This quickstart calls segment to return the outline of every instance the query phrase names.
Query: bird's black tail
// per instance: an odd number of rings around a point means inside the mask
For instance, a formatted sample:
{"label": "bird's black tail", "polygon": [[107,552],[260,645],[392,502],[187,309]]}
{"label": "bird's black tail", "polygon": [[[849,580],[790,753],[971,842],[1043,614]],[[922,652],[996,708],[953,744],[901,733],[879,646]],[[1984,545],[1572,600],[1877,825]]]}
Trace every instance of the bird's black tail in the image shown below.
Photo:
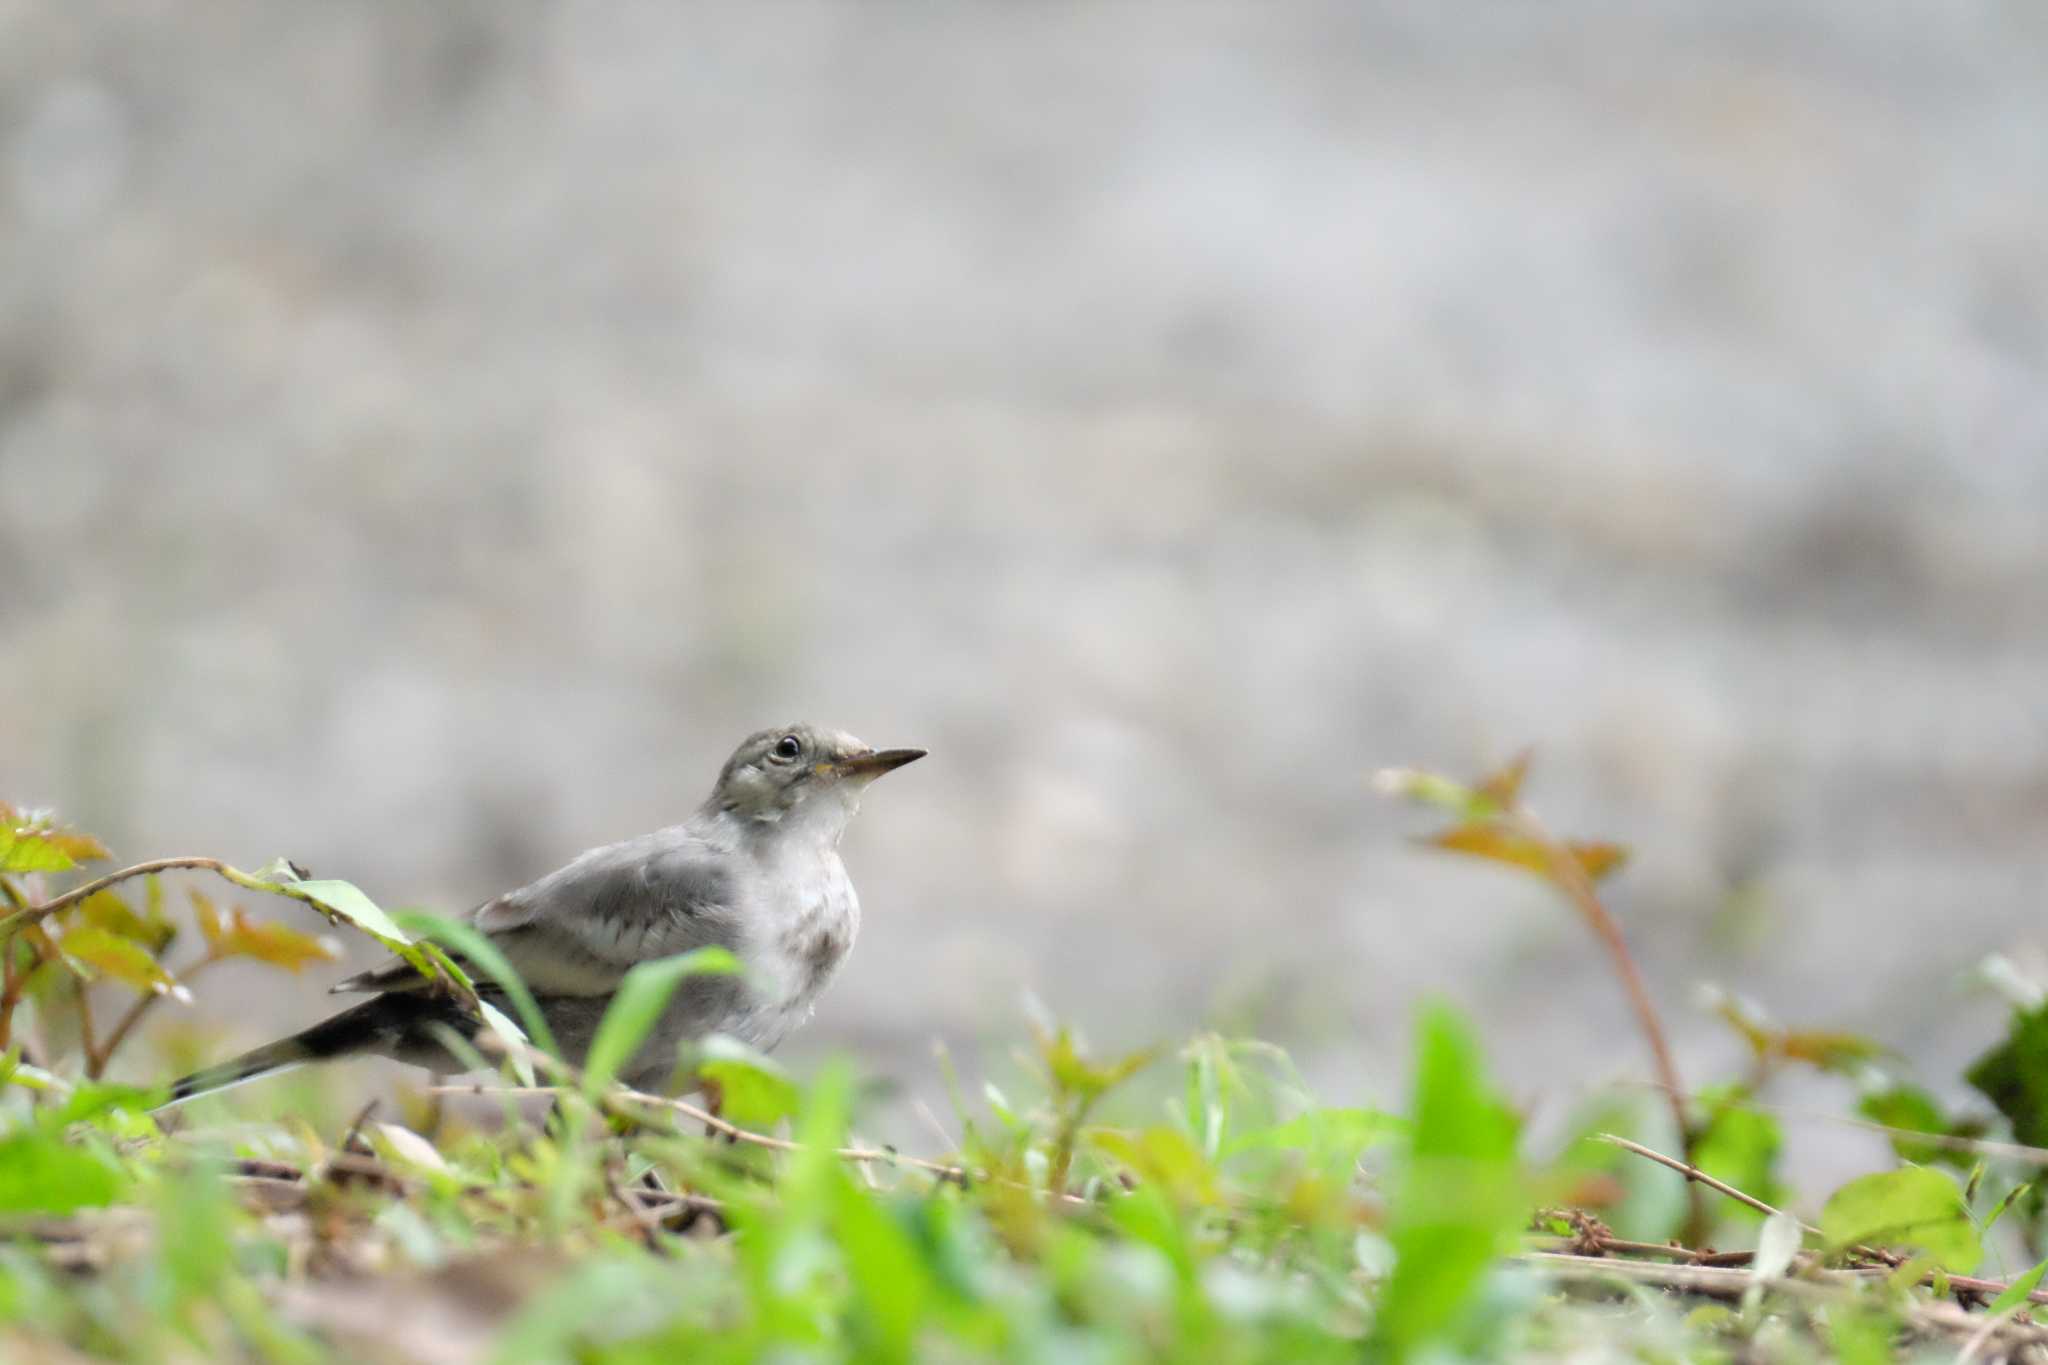
{"label": "bird's black tail", "polygon": [[424,1051],[442,1052],[435,1025],[445,1025],[466,1033],[474,1030],[475,1022],[449,1000],[416,994],[379,995],[291,1036],[251,1050],[227,1062],[194,1073],[173,1083],[166,1106],[300,1065],[356,1054],[375,1054],[413,1060]]}

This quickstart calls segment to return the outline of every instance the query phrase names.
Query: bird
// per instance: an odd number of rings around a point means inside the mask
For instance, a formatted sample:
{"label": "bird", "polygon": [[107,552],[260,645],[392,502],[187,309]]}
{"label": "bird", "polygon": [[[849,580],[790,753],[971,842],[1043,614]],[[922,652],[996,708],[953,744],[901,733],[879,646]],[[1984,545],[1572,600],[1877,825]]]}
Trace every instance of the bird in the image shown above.
{"label": "bird", "polygon": [[[682,823],[589,850],[543,878],[475,906],[466,922],[493,944],[529,988],[565,1059],[580,1066],[615,991],[634,965],[708,946],[725,948],[739,960],[741,973],[685,977],[640,1048],[616,1074],[637,1088],[657,1088],[675,1068],[679,1044],[717,1032],[766,1052],[812,1015],[818,996],[846,958],[860,926],[860,903],[837,847],[872,780],[927,755],[919,748],[876,749],[841,731],[798,724],[759,731],[743,740],[721,769],[708,799]],[[370,998],[315,1025],[174,1082],[166,1106],[293,1067],[357,1055],[380,1055],[448,1074],[471,1069],[444,1041],[448,1031],[474,1037],[480,1021],[405,962],[396,960],[335,984],[333,993],[368,993]],[[481,998],[503,1006],[503,996],[474,970]]]}

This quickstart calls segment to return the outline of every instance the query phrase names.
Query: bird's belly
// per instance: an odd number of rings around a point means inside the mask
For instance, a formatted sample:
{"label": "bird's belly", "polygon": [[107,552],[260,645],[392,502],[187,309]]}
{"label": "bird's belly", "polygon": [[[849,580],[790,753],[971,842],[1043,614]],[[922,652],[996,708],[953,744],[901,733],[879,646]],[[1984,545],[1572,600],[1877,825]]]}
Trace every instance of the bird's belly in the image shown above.
{"label": "bird's belly", "polygon": [[770,928],[759,943],[767,1006],[790,1011],[800,1017],[808,1012],[816,998],[850,952],[858,927],[858,904],[850,885],[842,882],[810,897],[798,912]]}

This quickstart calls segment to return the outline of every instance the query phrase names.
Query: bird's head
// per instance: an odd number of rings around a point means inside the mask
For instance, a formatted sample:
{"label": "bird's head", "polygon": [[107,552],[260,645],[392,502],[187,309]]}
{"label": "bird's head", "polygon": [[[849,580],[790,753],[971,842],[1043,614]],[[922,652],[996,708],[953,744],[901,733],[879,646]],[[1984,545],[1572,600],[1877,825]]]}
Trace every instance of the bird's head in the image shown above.
{"label": "bird's head", "polygon": [[709,803],[713,808],[749,821],[775,826],[794,821],[813,827],[829,839],[835,839],[857,808],[860,794],[873,779],[924,756],[927,751],[915,748],[877,750],[846,733],[799,724],[757,732],[742,742],[721,771]]}

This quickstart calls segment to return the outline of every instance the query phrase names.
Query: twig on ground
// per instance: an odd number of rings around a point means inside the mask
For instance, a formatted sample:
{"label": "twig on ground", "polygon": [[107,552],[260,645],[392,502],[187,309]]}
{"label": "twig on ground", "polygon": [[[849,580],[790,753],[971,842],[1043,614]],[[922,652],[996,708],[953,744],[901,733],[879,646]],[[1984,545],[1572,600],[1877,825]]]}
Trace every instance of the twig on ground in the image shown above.
{"label": "twig on ground", "polygon": [[[670,1110],[705,1125],[708,1130],[733,1141],[785,1152],[804,1151],[803,1143],[747,1129],[688,1101],[660,1096],[619,1086],[606,1093],[606,1099]],[[1026,1189],[1030,1187],[964,1167],[900,1153],[892,1149],[857,1147],[834,1148],[837,1157],[857,1163],[914,1168],[961,1186],[992,1180]],[[525,1097],[559,1097],[566,1092],[559,1086],[493,1086],[477,1083],[430,1086],[427,1093]],[[1070,1192],[1061,1192],[1060,1197],[1064,1202],[1088,1207],[1090,1200]]]}
{"label": "twig on ground", "polygon": [[[1782,1212],[1765,1202],[1674,1158],[1624,1138],[1609,1134],[1599,1134],[1599,1139],[1664,1166],[1768,1216]],[[1962,1294],[2000,1295],[2011,1286],[2005,1282],[1951,1274],[1941,1274],[1953,1291]],[[1874,1263],[1885,1273],[1904,1263],[1898,1254],[1871,1246],[1855,1245],[1840,1249]],[[2027,1296],[2030,1302],[2048,1304],[2048,1290],[2034,1290]],[[1805,1234],[1825,1240],[1821,1230],[1801,1220],[1799,1224]],[[1924,1284],[1936,1282],[1937,1272],[1930,1271],[1919,1280]]]}
{"label": "twig on ground", "polygon": [[[1758,1281],[1749,1271],[1699,1265],[1654,1265],[1645,1261],[1609,1261],[1600,1257],[1578,1257],[1562,1252],[1527,1252],[1515,1262],[1555,1277],[1588,1283],[1619,1280],[1739,1303]],[[2048,1327],[1995,1314],[1975,1314],[1948,1302],[1907,1302],[1902,1311],[1908,1326],[1922,1333],[1961,1336],[1968,1342],[1963,1351],[1981,1351],[1996,1339],[2002,1352],[2021,1347],[2048,1347]],[[1810,1271],[1801,1277],[1779,1277],[1769,1282],[1769,1289],[1818,1306],[1850,1303],[1860,1282],[1884,1277],[1882,1266],[1836,1271]]]}
{"label": "twig on ground", "polygon": [[358,1146],[364,1126],[380,1104],[378,1097],[372,1097],[359,1110],[345,1131],[337,1150],[341,1152],[366,1152],[369,1148]]}
{"label": "twig on ground", "polygon": [[[1664,1154],[1628,1139],[1611,1134],[1596,1134],[1597,1139],[1664,1166],[1682,1175],[1690,1182],[1696,1182],[1767,1216],[1779,1214],[1781,1210],[1708,1174],[1692,1164]],[[1821,1235],[1819,1229],[1801,1221],[1802,1231],[1817,1237]]]}
{"label": "twig on ground", "polygon": [[[1660,1086],[1664,1090],[1684,1157],[1689,1164],[1694,1158],[1698,1133],[1687,1108],[1685,1092],[1657,1009],[1620,928],[1599,897],[1591,877],[1572,848],[1554,838],[1545,826],[1517,799],[1507,802],[1506,818],[1543,851],[1553,881],[1581,915],[1606,950],[1650,1050]],[[1704,1201],[1696,1187],[1688,1183],[1687,1241],[1703,1240],[1709,1230]]]}
{"label": "twig on ground", "polygon": [[[1759,1281],[1750,1270],[1692,1265],[1670,1265],[1550,1252],[1528,1252],[1514,1259],[1518,1262],[1560,1278],[1583,1281],[1619,1280],[1722,1299],[1739,1300]],[[1904,1308],[1909,1323],[1920,1329],[1973,1336],[1989,1327],[1993,1336],[2006,1333],[2010,1345],[2048,1346],[2048,1327],[1968,1311],[1945,1301],[1908,1301]],[[1889,1272],[1880,1266],[1830,1270],[1812,1270],[1798,1277],[1779,1277],[1768,1282],[1771,1290],[1818,1303],[1846,1302],[1860,1283],[1884,1278]]]}

